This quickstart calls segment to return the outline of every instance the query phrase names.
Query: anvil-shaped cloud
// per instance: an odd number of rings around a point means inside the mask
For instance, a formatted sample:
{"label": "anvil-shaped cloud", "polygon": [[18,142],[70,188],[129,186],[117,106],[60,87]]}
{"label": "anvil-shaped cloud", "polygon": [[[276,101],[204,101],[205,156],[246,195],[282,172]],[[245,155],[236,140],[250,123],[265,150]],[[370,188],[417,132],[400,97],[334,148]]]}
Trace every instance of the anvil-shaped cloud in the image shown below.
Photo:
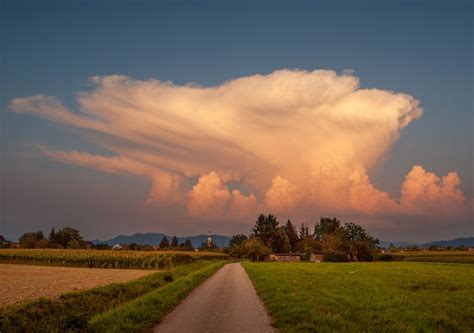
{"label": "anvil-shaped cloud", "polygon": [[256,75],[235,79],[214,87],[203,87],[192,84],[181,86],[156,80],[140,81],[117,75],[91,78],[95,89],[78,94],[79,112],[73,112],[67,109],[54,97],[40,95],[12,100],[10,107],[15,112],[32,114],[91,133],[97,144],[116,155],[108,157],[75,151],[67,152],[40,146],[43,152],[54,159],[111,173],[126,173],[148,178],[152,186],[146,203],[161,205],[173,204],[186,210],[189,217],[236,220],[252,217],[259,211],[269,211],[279,214],[300,215],[310,211],[373,214],[436,214],[441,215],[464,214],[468,211],[466,200],[459,188],[460,180],[455,172],[441,178],[415,165],[402,185],[400,198],[395,199],[374,187],[370,182],[367,173],[397,141],[401,130],[423,114],[418,101],[409,95],[374,89],[361,89],[357,78],[348,73],[337,75],[334,71],[318,70],[310,72],[295,70],[279,70],[267,75]]}

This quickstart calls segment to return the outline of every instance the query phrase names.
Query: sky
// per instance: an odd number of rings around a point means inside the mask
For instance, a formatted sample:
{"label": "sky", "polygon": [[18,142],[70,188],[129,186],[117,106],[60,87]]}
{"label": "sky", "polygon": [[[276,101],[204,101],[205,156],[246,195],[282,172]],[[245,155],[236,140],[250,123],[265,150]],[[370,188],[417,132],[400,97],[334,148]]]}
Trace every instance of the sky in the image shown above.
{"label": "sky", "polygon": [[344,222],[357,222],[381,240],[417,242],[473,236],[473,56],[473,4],[469,1],[294,1],[220,2],[152,1],[2,1],[0,13],[0,31],[1,211],[0,234],[15,240],[24,232],[70,226],[79,229],[86,239],[107,239],[116,235],[140,232],[160,232],[182,236],[205,233],[209,230],[217,234],[248,233],[259,213],[273,213],[284,223],[289,217],[295,224],[306,223],[312,226],[322,216],[335,216]]}

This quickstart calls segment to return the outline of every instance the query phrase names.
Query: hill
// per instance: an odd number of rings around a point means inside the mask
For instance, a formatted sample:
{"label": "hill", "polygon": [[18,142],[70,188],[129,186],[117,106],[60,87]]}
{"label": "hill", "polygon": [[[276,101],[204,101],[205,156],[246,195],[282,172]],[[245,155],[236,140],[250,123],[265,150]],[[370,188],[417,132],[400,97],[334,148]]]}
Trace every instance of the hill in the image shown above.
{"label": "hill", "polygon": [[[436,244],[445,247],[451,246],[452,247],[456,247],[462,245],[469,247],[474,247],[474,237],[466,237],[462,238],[458,238],[451,240],[443,240],[435,241],[424,243],[420,243],[398,242],[392,242],[397,247],[416,246],[420,248],[428,248],[431,246]],[[380,246],[384,248],[389,248],[391,242],[380,241]]]}
{"label": "hill", "polygon": [[[129,244],[134,243],[142,245],[159,245],[163,237],[167,237],[170,242],[173,236],[168,235],[160,233],[138,233],[131,235],[120,235],[108,240],[94,240],[93,242],[94,244],[101,243],[105,243],[111,246],[118,244]],[[207,241],[207,235],[203,234],[199,235],[185,237],[177,237],[180,244],[185,242],[188,238],[192,243],[193,247],[197,248],[201,246],[202,243]],[[213,240],[218,247],[224,247],[228,246],[229,242],[229,237],[221,235],[212,235]]]}

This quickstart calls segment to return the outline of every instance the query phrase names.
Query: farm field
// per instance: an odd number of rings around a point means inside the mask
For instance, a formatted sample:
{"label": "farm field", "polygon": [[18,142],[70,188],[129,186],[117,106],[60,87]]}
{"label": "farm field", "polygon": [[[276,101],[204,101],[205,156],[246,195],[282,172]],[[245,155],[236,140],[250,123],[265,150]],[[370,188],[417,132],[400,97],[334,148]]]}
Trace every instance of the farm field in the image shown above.
{"label": "farm field", "polygon": [[224,254],[208,252],[154,251],[125,251],[80,249],[76,250],[68,249],[0,249],[0,263],[35,264],[53,266],[63,266],[97,268],[114,268],[157,269],[168,267],[180,264],[186,264],[198,260],[222,260],[226,258]]}
{"label": "farm field", "polygon": [[351,263],[255,263],[247,262],[243,265],[254,283],[258,293],[266,305],[274,321],[273,325],[282,332],[323,332],[332,331],[355,332],[471,332],[474,326],[474,279],[474,265],[470,264],[414,262],[397,261],[393,262]]}
{"label": "farm field", "polygon": [[64,267],[54,267],[8,264],[0,264],[0,307],[23,302],[41,297],[53,298],[65,292],[77,290],[87,289],[112,283],[119,283],[137,279],[155,272],[151,270],[121,269],[108,269],[86,268]]}
{"label": "farm field", "polygon": [[[113,327],[115,331],[124,331],[128,324],[126,331],[141,331],[152,328],[156,324],[197,286],[214,273],[226,263],[225,256],[211,253],[150,252],[74,250],[1,250],[3,257],[0,269],[13,275],[10,280],[0,277],[8,285],[7,289],[27,290],[34,288],[31,281],[38,277],[33,272],[49,274],[49,282],[51,288],[58,289],[67,282],[62,279],[81,280],[101,280],[92,278],[96,273],[103,277],[117,277],[121,275],[122,282],[109,280],[104,285],[87,289],[62,293],[53,298],[39,298],[19,304],[8,305],[0,308],[0,332],[99,332],[110,331],[107,327]],[[110,269],[59,267],[45,266],[50,263],[59,266],[75,266],[108,267],[144,267],[148,270],[124,269]],[[158,271],[150,269],[157,266],[164,267]],[[48,283],[46,275],[41,283]],[[34,275],[24,279],[24,274]],[[25,263],[34,263],[39,265],[32,266]],[[10,264],[15,261],[22,264]],[[69,272],[74,272],[75,278]],[[164,260],[165,264],[158,264]],[[18,279],[13,282],[14,276]]]}
{"label": "farm field", "polygon": [[474,251],[405,251],[407,252],[402,252],[390,253],[394,256],[395,260],[413,261],[420,262],[430,262],[463,263],[470,263],[474,264]]}

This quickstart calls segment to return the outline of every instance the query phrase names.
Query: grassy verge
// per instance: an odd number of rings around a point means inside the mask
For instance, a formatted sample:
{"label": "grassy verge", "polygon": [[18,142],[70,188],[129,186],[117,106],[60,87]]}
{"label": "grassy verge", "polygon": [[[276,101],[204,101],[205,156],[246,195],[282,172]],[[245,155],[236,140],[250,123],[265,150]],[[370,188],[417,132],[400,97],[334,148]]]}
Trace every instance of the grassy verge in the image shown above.
{"label": "grassy verge", "polygon": [[185,298],[193,289],[215,273],[220,268],[226,263],[224,262],[217,262],[200,270],[175,280],[175,281],[161,288],[155,290],[131,302],[127,303],[122,306],[97,316],[92,319],[90,323],[90,327],[93,332],[142,332],[150,329],[159,322],[163,316],[169,312]]}
{"label": "grassy verge", "polygon": [[274,319],[274,325],[282,332],[327,332],[331,331],[348,332],[470,332],[474,327],[474,279],[474,265],[406,262],[375,262],[373,263],[324,263],[320,264],[302,263],[287,264],[281,263],[247,263],[243,264]]}
{"label": "grassy verge", "polygon": [[173,280],[177,280],[188,275],[214,265],[217,261],[197,261],[187,265],[181,265],[165,271],[161,271],[130,282],[122,283],[116,283],[83,291],[67,293],[54,300],[46,299],[41,299],[19,306],[11,306],[0,310],[0,332],[51,332],[82,331],[87,330],[89,320],[94,316],[123,304],[168,284]]}
{"label": "grassy verge", "polygon": [[0,262],[20,264],[35,264],[53,266],[84,267],[93,268],[124,268],[147,269],[158,269],[168,267],[179,264],[187,264],[197,260],[223,260],[228,257],[222,253],[202,252],[164,251],[125,251],[80,249],[76,250],[70,249],[0,249]]}

